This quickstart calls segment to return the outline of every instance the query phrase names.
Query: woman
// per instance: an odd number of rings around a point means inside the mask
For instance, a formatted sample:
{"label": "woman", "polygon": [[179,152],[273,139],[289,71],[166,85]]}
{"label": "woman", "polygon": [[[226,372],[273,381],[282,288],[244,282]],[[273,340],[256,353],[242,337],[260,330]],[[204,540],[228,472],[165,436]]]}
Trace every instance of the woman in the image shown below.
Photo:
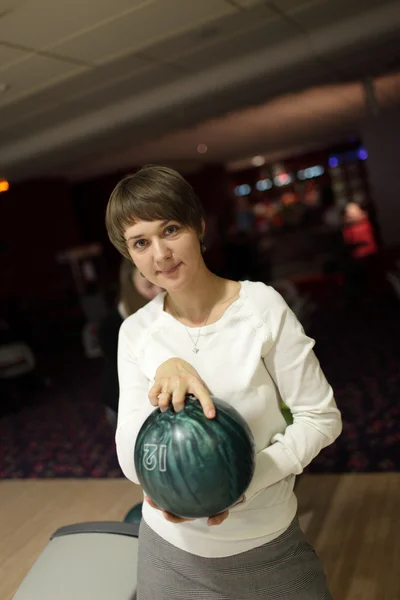
{"label": "woman", "polygon": [[[305,335],[301,326],[280,295],[263,283],[222,279],[210,272],[203,261],[204,241],[204,217],[202,207],[189,184],[174,170],[150,165],[120,181],[112,193],[107,207],[106,224],[110,240],[126,258],[130,258],[149,281],[166,290],[122,324],[119,337],[118,362],[120,393],[116,440],[119,462],[127,478],[138,484],[134,463],[135,441],[142,424],[157,405],[163,412],[172,403],[176,411],[183,410],[185,393],[193,393],[199,400],[208,419],[215,417],[212,395],[231,403],[247,421],[255,438],[257,455],[255,475],[245,495],[237,505],[219,515],[211,515],[208,519],[186,520],[164,511],[149,498],[145,498],[139,542],[138,600],[161,600],[197,598],[242,599],[326,600],[331,598],[320,562],[301,532],[296,515],[297,505],[293,490],[295,478],[323,448],[334,441],[341,431],[341,420],[332,393],[312,349],[315,342]],[[295,422],[287,428],[280,409],[282,399],[290,409]]]}
{"label": "woman", "polygon": [[113,426],[115,424],[118,405],[119,390],[117,366],[117,353],[119,329],[124,319],[133,314],[159,293],[161,289],[142,277],[131,260],[124,257],[121,262],[119,274],[119,293],[118,304],[106,316],[100,324],[98,334],[99,342],[104,358],[104,396],[107,409],[107,417]]}

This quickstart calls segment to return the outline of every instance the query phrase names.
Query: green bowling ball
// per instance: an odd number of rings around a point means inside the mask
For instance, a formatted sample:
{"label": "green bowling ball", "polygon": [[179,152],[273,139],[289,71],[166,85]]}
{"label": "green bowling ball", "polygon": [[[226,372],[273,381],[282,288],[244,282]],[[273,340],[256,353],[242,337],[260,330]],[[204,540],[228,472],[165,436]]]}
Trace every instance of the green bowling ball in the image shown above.
{"label": "green bowling ball", "polygon": [[290,410],[284,402],[282,402],[281,410],[282,412],[283,417],[284,417],[287,424],[288,425],[294,424],[293,423],[293,416]]}
{"label": "green bowling ball", "polygon": [[143,425],[137,438],[134,455],[137,476],[145,493],[161,508],[177,516],[187,518],[203,518],[218,514],[232,507],[243,495],[249,486],[253,476],[255,467],[255,445],[251,431],[246,421],[230,404],[213,397],[216,410],[215,419],[207,419],[197,398],[189,394],[186,396],[184,409],[177,414],[171,406],[164,413],[157,409],[150,415]]}
{"label": "green bowling ball", "polygon": [[142,502],[135,505],[129,510],[124,519],[124,522],[131,523],[139,524],[141,520],[142,516]]}

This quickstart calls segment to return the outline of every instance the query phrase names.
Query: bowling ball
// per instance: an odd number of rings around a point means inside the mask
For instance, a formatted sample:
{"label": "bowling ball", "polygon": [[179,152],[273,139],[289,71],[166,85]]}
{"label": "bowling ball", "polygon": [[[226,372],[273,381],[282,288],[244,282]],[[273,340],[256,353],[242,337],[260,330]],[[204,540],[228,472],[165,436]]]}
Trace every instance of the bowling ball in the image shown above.
{"label": "bowling ball", "polygon": [[124,522],[140,524],[142,517],[142,503],[138,503],[131,508],[126,515],[124,519]]}
{"label": "bowling ball", "polygon": [[255,444],[250,428],[236,409],[220,399],[213,398],[217,414],[214,419],[206,419],[200,402],[192,395],[186,395],[184,409],[177,414],[171,405],[164,413],[157,408],[148,418],[141,428],[135,445],[134,458],[137,475],[145,493],[161,508],[179,517],[192,518],[203,518],[218,514],[231,507],[243,496],[253,477],[255,466]]}
{"label": "bowling ball", "polygon": [[282,401],[281,411],[282,409],[282,414],[285,420],[287,425],[289,425],[293,424],[293,416],[290,410],[287,405],[283,402]]}

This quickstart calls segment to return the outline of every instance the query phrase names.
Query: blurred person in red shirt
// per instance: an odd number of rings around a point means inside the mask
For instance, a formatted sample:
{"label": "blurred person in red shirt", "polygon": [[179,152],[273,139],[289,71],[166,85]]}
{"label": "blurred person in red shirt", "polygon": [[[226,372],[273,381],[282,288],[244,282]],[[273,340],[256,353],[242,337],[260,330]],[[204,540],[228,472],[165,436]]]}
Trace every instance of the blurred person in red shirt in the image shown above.
{"label": "blurred person in red shirt", "polygon": [[371,261],[378,252],[378,246],[375,237],[374,229],[370,220],[367,210],[361,205],[355,202],[349,202],[344,209],[342,233],[344,245],[344,257],[343,272],[345,297],[348,303],[352,305],[357,305],[364,300],[367,295],[368,289],[368,281],[372,266]]}
{"label": "blurred person in red shirt", "polygon": [[378,249],[374,234],[373,228],[367,213],[361,206],[354,202],[349,202],[345,209],[343,230],[342,232],[344,241],[350,252],[353,259],[360,259],[377,253]]}

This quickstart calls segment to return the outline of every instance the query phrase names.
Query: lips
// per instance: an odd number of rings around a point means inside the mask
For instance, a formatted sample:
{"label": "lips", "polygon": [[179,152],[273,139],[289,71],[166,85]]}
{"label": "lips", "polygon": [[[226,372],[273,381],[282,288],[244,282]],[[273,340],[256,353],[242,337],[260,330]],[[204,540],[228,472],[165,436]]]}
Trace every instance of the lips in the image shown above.
{"label": "lips", "polygon": [[160,274],[167,275],[173,274],[178,268],[182,263],[178,263],[178,264],[171,268],[171,269],[159,271]]}

